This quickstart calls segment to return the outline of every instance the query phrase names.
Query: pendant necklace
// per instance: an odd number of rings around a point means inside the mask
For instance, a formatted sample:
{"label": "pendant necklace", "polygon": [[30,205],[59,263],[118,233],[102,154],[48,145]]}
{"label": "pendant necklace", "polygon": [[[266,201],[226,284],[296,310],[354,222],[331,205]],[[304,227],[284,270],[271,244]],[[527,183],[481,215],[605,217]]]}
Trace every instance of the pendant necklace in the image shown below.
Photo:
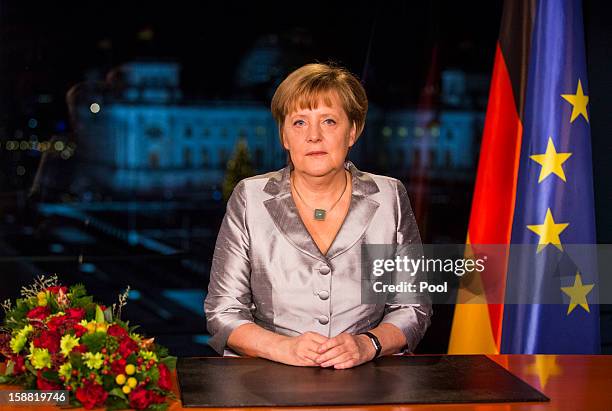
{"label": "pendant necklace", "polygon": [[[327,213],[330,212],[343,196],[345,192],[348,185],[347,179],[345,176],[345,185],[343,190],[340,196],[328,210],[323,209],[319,208],[314,208],[314,220],[324,221]],[[311,206],[306,203],[300,194],[295,185],[292,177],[291,181],[293,186],[301,201],[309,208],[313,209]],[[345,174],[346,176],[346,171]]]}

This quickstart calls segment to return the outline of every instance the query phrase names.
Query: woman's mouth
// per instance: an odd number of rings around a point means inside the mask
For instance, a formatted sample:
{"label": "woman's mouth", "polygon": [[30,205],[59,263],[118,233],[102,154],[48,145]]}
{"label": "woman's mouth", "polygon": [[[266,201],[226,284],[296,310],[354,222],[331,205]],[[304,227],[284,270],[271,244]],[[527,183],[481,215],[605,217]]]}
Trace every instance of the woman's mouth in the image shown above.
{"label": "woman's mouth", "polygon": [[307,156],[321,156],[327,154],[326,152],[322,151],[313,151],[308,153],[307,152]]}

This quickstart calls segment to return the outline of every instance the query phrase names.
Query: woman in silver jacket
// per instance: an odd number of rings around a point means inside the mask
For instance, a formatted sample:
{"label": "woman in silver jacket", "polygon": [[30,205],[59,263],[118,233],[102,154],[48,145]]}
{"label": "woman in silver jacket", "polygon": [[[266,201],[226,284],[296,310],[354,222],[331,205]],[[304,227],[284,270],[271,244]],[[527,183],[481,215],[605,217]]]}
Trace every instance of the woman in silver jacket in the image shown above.
{"label": "woman in silver jacket", "polygon": [[420,236],[405,187],[398,179],[360,171],[345,157],[363,130],[368,105],[365,91],[359,81],[345,69],[322,64],[309,64],[294,71],[277,88],[270,107],[278,124],[281,143],[288,152],[289,164],[280,170],[248,178],[239,182],[230,197],[215,247],[205,308],[208,329],[212,336],[208,343],[219,353],[232,353],[265,358],[291,365],[331,367],[338,369],[354,367],[378,356],[413,351],[429,325],[432,311],[429,301],[418,304],[402,304],[391,299],[382,304],[362,304],[361,291],[361,244],[420,244]]}

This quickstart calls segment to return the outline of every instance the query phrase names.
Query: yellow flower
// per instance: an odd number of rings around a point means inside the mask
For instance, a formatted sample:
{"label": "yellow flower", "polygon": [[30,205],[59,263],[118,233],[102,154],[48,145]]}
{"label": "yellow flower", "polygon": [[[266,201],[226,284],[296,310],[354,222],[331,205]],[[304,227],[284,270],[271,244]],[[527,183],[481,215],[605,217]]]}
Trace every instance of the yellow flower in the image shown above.
{"label": "yellow flower", "polygon": [[90,352],[85,352],[83,356],[84,361],[88,368],[93,369],[98,369],[102,366],[103,362],[103,358],[101,353],[96,353],[94,354]]}
{"label": "yellow flower", "polygon": [[115,382],[119,385],[124,385],[126,382],[126,376],[124,374],[120,374],[116,376]]}
{"label": "yellow flower", "polygon": [[125,368],[125,371],[127,375],[133,375],[136,371],[136,367],[132,364],[127,364]]}
{"label": "yellow flower", "polygon": [[135,388],[137,386],[138,382],[136,378],[132,377],[129,377],[127,381],[127,385],[131,388]]}
{"label": "yellow flower", "polygon": [[27,325],[21,329],[15,336],[11,338],[10,342],[10,346],[13,352],[17,354],[23,349],[27,341],[27,337],[33,330],[32,325]]}
{"label": "yellow flower", "polygon": [[80,341],[79,342],[80,338],[72,336],[73,335],[67,334],[61,338],[60,343],[61,353],[66,357],[67,357],[75,346],[79,345]]}
{"label": "yellow flower", "polygon": [[152,359],[156,362],[158,362],[158,360],[157,356],[154,352],[150,351],[145,351],[143,350],[139,352],[139,356],[143,358],[143,359],[147,361],[151,359]]}
{"label": "yellow flower", "polygon": [[59,375],[64,377],[67,382],[71,377],[72,367],[72,366],[70,362],[68,361],[60,366],[58,372]]}
{"label": "yellow flower", "polygon": [[31,354],[27,356],[35,370],[36,369],[51,368],[51,356],[46,348],[35,348],[31,345]]}
{"label": "yellow flower", "polygon": [[124,385],[122,388],[123,393],[128,394],[130,393],[131,389],[128,385]]}
{"label": "yellow flower", "polygon": [[101,332],[106,333],[108,327],[106,323],[96,323],[96,329],[95,327],[96,332]]}
{"label": "yellow flower", "polygon": [[48,298],[46,292],[42,291],[40,291],[37,295],[38,305],[41,306],[46,306],[48,303]]}
{"label": "yellow flower", "polygon": [[89,322],[86,327],[88,331],[88,333],[92,334],[93,333],[96,331],[96,323],[94,322]]}

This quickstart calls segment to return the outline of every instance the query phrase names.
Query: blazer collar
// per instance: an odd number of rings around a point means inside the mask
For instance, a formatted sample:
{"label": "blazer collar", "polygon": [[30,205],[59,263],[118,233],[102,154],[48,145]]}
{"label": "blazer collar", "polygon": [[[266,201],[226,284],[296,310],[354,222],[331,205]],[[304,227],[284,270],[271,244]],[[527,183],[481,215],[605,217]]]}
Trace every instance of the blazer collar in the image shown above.
{"label": "blazer collar", "polygon": [[379,205],[380,204],[367,196],[379,192],[379,188],[371,176],[357,169],[351,161],[347,160],[343,166],[350,171],[352,178],[352,196],[347,215],[330,247],[325,255],[322,254],[303,223],[291,194],[290,177],[290,165],[272,174],[263,190],[274,197],[264,201],[264,205],[278,229],[294,247],[313,257],[326,262],[350,248],[356,242],[360,239],[370,223]]}

